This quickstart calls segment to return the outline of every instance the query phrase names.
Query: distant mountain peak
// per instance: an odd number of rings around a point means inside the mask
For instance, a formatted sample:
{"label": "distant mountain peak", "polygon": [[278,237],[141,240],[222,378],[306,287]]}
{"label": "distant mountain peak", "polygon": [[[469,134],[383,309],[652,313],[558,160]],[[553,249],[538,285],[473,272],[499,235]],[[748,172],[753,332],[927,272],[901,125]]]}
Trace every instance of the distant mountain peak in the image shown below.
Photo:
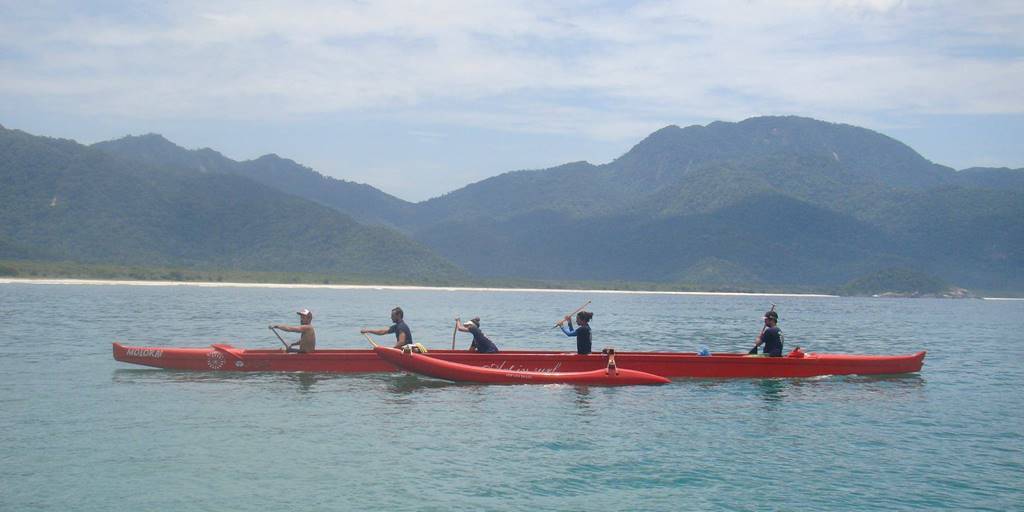
{"label": "distant mountain peak", "polygon": [[293,160],[286,158],[282,157],[275,153],[269,153],[261,156],[252,161],[256,162],[260,162],[289,163],[299,165]]}
{"label": "distant mountain peak", "polygon": [[150,132],[142,135],[127,135],[112,142],[144,144],[158,144],[172,146],[177,148],[180,147],[170,141],[160,134]]}
{"label": "distant mountain peak", "polygon": [[274,153],[270,153],[261,156],[256,159],[248,162],[256,165],[274,168],[278,172],[284,172],[290,174],[311,174],[323,179],[324,176],[320,173],[291,159],[282,157]]}
{"label": "distant mountain peak", "polygon": [[670,124],[651,133],[648,137],[654,136],[658,136],[668,134],[674,134],[683,130],[679,125],[674,124]]}

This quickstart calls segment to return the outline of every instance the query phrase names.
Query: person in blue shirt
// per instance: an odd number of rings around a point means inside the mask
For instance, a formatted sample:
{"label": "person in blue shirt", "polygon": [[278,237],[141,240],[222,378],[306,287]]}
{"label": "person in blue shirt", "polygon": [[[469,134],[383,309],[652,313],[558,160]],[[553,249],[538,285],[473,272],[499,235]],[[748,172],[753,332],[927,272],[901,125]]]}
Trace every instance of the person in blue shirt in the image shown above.
{"label": "person in blue shirt", "polygon": [[577,353],[581,355],[591,354],[592,348],[592,341],[591,330],[589,323],[593,316],[593,312],[580,311],[576,316],[578,327],[573,329],[572,320],[570,316],[566,316],[560,324],[562,331],[568,336],[577,338]]}
{"label": "person in blue shirt", "polygon": [[751,352],[756,354],[757,348],[763,344],[764,346],[762,353],[769,356],[776,357],[781,357],[783,349],[783,336],[781,331],[778,327],[778,314],[773,310],[765,313],[764,318],[764,322],[765,326],[757,339],[754,347]]}
{"label": "person in blue shirt", "polygon": [[473,336],[473,340],[468,351],[476,351],[482,353],[495,353],[499,351],[495,344],[480,330],[480,318],[476,317],[462,324],[459,317],[455,319],[457,330],[463,332],[470,332]]}
{"label": "person in blue shirt", "polygon": [[396,335],[396,343],[394,348],[400,348],[406,345],[411,345],[414,343],[412,337],[411,330],[404,321],[404,311],[399,307],[395,307],[391,312],[391,321],[394,323],[389,328],[379,329],[361,329],[359,333],[368,333],[378,335],[383,335],[393,333]]}

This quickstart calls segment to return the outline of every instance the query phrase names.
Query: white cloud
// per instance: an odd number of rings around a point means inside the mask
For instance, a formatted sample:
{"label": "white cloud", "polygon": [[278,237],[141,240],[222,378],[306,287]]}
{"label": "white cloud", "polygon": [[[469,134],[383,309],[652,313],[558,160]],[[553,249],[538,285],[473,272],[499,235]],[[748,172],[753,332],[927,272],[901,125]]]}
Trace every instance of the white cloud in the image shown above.
{"label": "white cloud", "polygon": [[541,132],[588,131],[596,137],[636,136],[629,131],[686,119],[740,118],[767,111],[846,117],[870,116],[873,111],[920,113],[1024,113],[1024,98],[1014,85],[1024,82],[1024,7],[1018,2],[918,2],[885,0],[811,2],[645,2],[634,4],[519,2],[211,2],[142,4],[129,12],[96,12],[58,3],[35,7],[7,3],[0,25],[0,102],[33,101],[82,114],[102,113],[141,118],[211,118],[280,120],[322,113],[383,111],[410,119],[438,116],[476,126]]}

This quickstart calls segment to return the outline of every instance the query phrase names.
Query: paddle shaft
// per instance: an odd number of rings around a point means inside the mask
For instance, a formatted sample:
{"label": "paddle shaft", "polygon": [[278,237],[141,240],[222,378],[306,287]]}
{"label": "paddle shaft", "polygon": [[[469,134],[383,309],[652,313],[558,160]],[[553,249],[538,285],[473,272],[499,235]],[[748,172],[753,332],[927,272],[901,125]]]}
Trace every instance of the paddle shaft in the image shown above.
{"label": "paddle shaft", "polygon": [[368,334],[364,333],[362,333],[366,339],[370,342],[371,345],[375,347],[380,346],[370,338]]}
{"label": "paddle shaft", "polygon": [[[586,306],[590,304],[592,302],[589,300],[567,316],[571,317],[577,313],[583,310]],[[554,328],[557,328],[563,323],[564,319],[557,322],[554,326]]]}
{"label": "paddle shaft", "polygon": [[456,319],[456,325],[453,329],[452,342],[452,350],[455,350],[456,335],[458,331],[458,323],[460,319]]}
{"label": "paddle shaft", "polygon": [[280,336],[276,329],[272,325],[270,328],[282,343],[285,347],[286,351],[288,350],[289,346],[287,342]]}

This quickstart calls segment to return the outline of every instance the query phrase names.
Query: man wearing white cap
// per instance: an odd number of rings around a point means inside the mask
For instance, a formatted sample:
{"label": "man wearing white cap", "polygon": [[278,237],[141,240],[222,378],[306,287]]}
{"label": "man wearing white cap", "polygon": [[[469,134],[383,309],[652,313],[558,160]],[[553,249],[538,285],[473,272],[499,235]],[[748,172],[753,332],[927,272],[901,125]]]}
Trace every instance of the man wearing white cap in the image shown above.
{"label": "man wearing white cap", "polygon": [[271,328],[285,330],[283,331],[301,333],[299,341],[289,345],[289,352],[298,344],[298,353],[310,353],[314,352],[316,343],[316,335],[314,327],[311,325],[313,316],[311,311],[307,309],[303,309],[297,312],[300,319],[300,326],[278,325],[272,325]]}

